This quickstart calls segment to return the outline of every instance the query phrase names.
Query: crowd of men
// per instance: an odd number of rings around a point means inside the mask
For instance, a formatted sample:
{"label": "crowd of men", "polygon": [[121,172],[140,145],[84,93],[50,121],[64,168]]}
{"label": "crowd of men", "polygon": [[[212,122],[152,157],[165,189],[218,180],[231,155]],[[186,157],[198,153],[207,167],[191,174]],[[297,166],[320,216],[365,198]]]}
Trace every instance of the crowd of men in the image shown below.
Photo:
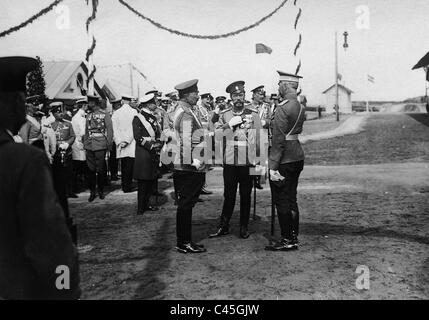
{"label": "crowd of men", "polygon": [[[265,248],[270,251],[286,251],[298,249],[299,213],[296,194],[299,177],[304,165],[304,154],[298,139],[305,119],[305,109],[298,101],[297,90],[300,76],[279,71],[279,92],[267,98],[263,84],[252,90],[252,101],[246,101],[245,81],[236,81],[225,87],[229,98],[222,96],[215,98],[209,93],[200,94],[197,80],[190,80],[177,85],[174,92],[164,95],[157,91],[150,91],[139,99],[125,95],[112,102],[112,114],[102,109],[100,98],[92,95],[77,97],[73,109],[67,110],[62,102],[53,102],[48,105],[39,105],[37,96],[24,99],[26,74],[35,68],[35,59],[22,57],[7,57],[0,60],[0,178],[5,182],[0,190],[0,207],[7,209],[0,214],[0,274],[11,272],[23,279],[28,279],[29,284],[19,283],[20,288],[28,286],[28,290],[21,291],[4,277],[0,277],[0,297],[25,297],[41,290],[47,295],[57,296],[52,282],[47,287],[45,281],[52,280],[54,264],[72,266],[74,285],[78,282],[76,250],[71,243],[76,241],[76,228],[70,220],[67,197],[73,197],[87,186],[90,191],[89,202],[105,198],[104,188],[110,171],[110,181],[118,178],[118,160],[121,166],[121,186],[124,193],[137,191],[137,215],[159,209],[150,205],[150,196],[157,193],[157,181],[163,172],[172,172],[177,208],[177,251],[181,253],[202,253],[207,251],[203,244],[194,243],[192,235],[192,211],[201,194],[211,193],[205,189],[207,173],[213,164],[201,145],[221,144],[224,187],[224,201],[218,227],[209,237],[215,238],[227,235],[236,199],[237,187],[240,195],[240,238],[247,239],[250,235],[248,228],[253,187],[261,188],[261,177],[265,176],[264,166],[268,166],[268,176],[281,230],[281,239]],[[261,150],[261,133],[270,141],[268,163],[261,163],[250,159],[247,155]],[[23,267],[17,270],[16,263],[20,258]],[[78,295],[78,287],[74,287],[73,296]],[[171,156],[175,161],[164,161]]]}

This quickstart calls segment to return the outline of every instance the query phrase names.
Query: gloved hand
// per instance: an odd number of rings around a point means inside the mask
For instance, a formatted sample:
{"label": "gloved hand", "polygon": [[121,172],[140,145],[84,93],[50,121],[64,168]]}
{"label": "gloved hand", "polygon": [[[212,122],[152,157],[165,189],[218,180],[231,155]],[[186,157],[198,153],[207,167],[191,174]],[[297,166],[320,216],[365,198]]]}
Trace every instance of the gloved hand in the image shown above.
{"label": "gloved hand", "polygon": [[261,124],[263,128],[266,124],[266,121],[265,120],[261,120]]}
{"label": "gloved hand", "polygon": [[274,182],[281,181],[282,181],[286,178],[284,177],[280,174],[278,170],[274,171],[275,170],[270,170],[270,180]]}
{"label": "gloved hand", "polygon": [[234,116],[228,123],[228,125],[232,128],[238,125],[242,124],[243,121],[241,117],[239,116]]}
{"label": "gloved hand", "polygon": [[67,150],[69,148],[69,144],[65,142],[63,144],[62,142],[59,146],[60,149]]}
{"label": "gloved hand", "polygon": [[266,167],[260,165],[256,165],[255,168],[255,172],[260,175],[265,175],[266,169]]}
{"label": "gloved hand", "polygon": [[120,148],[124,148],[128,146],[128,142],[124,142],[126,141],[122,142],[119,144]]}
{"label": "gloved hand", "polygon": [[193,159],[192,166],[193,166],[198,170],[200,169],[203,163],[198,159]]}

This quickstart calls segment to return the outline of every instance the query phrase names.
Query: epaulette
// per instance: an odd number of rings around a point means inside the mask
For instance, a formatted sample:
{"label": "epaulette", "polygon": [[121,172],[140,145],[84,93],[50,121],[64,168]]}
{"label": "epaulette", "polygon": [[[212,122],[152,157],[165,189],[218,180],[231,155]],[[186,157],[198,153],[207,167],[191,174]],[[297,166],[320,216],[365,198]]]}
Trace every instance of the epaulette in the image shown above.
{"label": "epaulette", "polygon": [[63,121],[69,124],[72,124],[72,122],[68,120],[64,119]]}
{"label": "epaulette", "polygon": [[255,109],[251,107],[249,106],[251,105],[245,107],[245,108],[253,112],[257,113],[259,112]]}
{"label": "epaulette", "polygon": [[286,99],[287,100],[283,100],[283,101],[279,103],[279,107],[281,105],[284,105],[290,101]]}
{"label": "epaulette", "polygon": [[227,112],[233,110],[231,108],[227,108],[227,109],[221,111],[220,114],[223,114]]}

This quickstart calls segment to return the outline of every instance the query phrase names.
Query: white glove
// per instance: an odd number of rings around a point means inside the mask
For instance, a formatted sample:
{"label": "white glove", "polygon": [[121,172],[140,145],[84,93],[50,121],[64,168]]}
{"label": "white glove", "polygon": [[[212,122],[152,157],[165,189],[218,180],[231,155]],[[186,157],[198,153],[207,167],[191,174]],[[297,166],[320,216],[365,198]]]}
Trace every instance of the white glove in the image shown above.
{"label": "white glove", "polygon": [[69,144],[65,142],[63,144],[62,142],[59,146],[61,149],[66,150],[69,148]]}
{"label": "white glove", "polygon": [[241,117],[240,116],[236,116],[232,118],[228,123],[228,125],[232,128],[238,125],[242,124],[243,121]]}
{"label": "white glove", "polygon": [[119,148],[124,148],[129,144],[126,142],[121,142],[119,146],[121,147]]}
{"label": "white glove", "polygon": [[260,165],[256,165],[255,168],[255,172],[259,174],[260,175],[265,175],[266,169],[266,167]]}
{"label": "white glove", "polygon": [[282,176],[279,172],[279,171],[270,170],[270,180],[275,182],[278,181],[282,181],[286,178]]}
{"label": "white glove", "polygon": [[261,120],[262,127],[264,127],[266,125],[266,121],[265,120]]}
{"label": "white glove", "polygon": [[215,114],[219,115],[220,111],[220,107],[218,106],[217,105],[214,111]]}
{"label": "white glove", "polygon": [[201,167],[202,163],[201,161],[197,159],[193,159],[192,166],[194,166],[197,170]]}

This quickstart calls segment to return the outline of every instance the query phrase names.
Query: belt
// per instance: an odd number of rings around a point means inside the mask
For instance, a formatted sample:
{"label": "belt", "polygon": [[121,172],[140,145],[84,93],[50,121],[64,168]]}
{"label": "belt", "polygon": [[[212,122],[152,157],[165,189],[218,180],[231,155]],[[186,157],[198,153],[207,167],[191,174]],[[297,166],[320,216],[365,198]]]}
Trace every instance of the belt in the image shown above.
{"label": "belt", "polygon": [[247,141],[227,141],[227,145],[230,146],[239,146],[246,147],[248,145]]}
{"label": "belt", "polygon": [[294,134],[296,135],[287,135],[285,138],[286,141],[295,141],[299,140],[299,134]]}
{"label": "belt", "polygon": [[92,137],[104,137],[104,134],[100,133],[91,133],[90,131],[89,135]]}

